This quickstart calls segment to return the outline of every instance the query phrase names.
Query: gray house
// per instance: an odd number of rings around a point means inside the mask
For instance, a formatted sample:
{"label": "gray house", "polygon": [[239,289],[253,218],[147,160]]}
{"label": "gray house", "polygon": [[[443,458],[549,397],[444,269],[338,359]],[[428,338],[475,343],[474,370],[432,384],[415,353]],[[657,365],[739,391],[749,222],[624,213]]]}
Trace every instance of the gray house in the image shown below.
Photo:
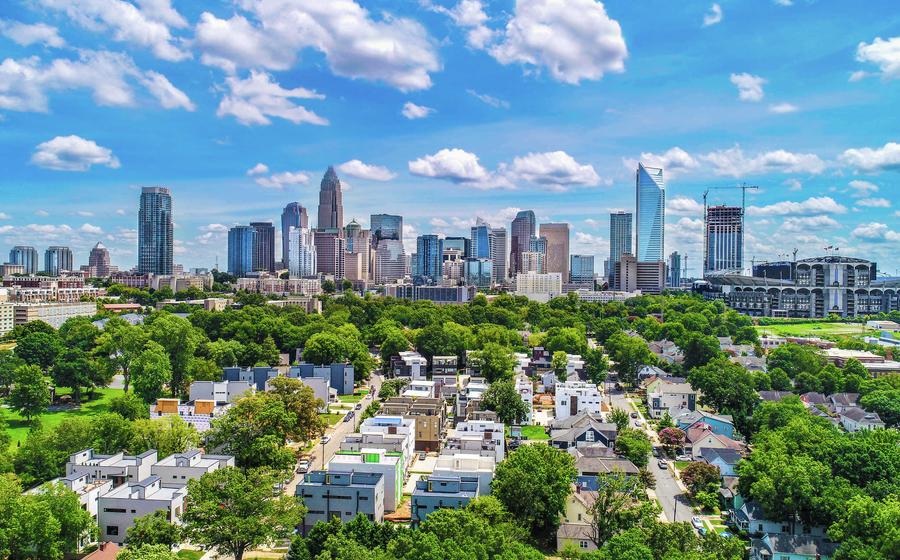
{"label": "gray house", "polygon": [[344,395],[353,394],[354,390],[354,369],[352,365],[347,363],[336,363],[324,366],[320,366],[305,362],[291,367],[287,375],[288,377],[304,379],[312,377],[324,378],[328,380],[331,388],[336,390],[339,395]]}
{"label": "gray house", "polygon": [[438,509],[450,508],[455,509],[463,508],[472,500],[478,496],[479,482],[477,477],[441,477],[432,475],[427,479],[418,480],[411,501],[411,520],[414,525],[423,522],[428,514]]}
{"label": "gray house", "polygon": [[267,366],[261,366],[245,369],[238,367],[229,367],[223,368],[223,381],[242,381],[250,383],[258,391],[264,391],[268,379],[278,376],[278,370]]}
{"label": "gray house", "polygon": [[304,535],[319,521],[329,522],[333,517],[337,517],[343,522],[348,522],[359,514],[365,515],[370,521],[381,522],[384,517],[384,477],[382,473],[372,472],[313,471],[304,475],[304,480],[296,487],[296,497],[301,498],[308,511],[303,522],[302,530]]}

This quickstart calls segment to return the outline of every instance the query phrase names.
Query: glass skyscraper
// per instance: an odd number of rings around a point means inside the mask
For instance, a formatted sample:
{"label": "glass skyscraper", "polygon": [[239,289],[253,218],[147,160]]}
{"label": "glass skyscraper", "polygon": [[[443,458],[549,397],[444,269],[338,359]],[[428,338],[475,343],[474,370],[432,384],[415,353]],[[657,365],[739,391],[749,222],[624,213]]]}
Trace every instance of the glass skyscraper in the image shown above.
{"label": "glass skyscraper", "polygon": [[437,235],[433,234],[420,235],[417,239],[416,264],[416,272],[414,280],[420,283],[434,283],[440,280],[442,273],[441,245]]}
{"label": "glass skyscraper", "polygon": [[272,222],[251,222],[250,226],[256,230],[253,259],[253,269],[256,271],[263,271],[273,273],[276,267],[275,258],[275,229]]}
{"label": "glass skyscraper", "polygon": [[173,207],[171,193],[168,188],[160,187],[144,187],[141,192],[138,222],[138,273],[145,274],[171,275],[173,271],[174,238],[173,233]]}
{"label": "glass skyscraper", "polygon": [[283,267],[290,269],[290,230],[292,227],[297,228],[309,228],[307,209],[298,202],[290,202],[285,206],[281,215],[282,256]]}
{"label": "glass skyscraper", "polygon": [[636,227],[635,242],[637,254],[637,260],[641,262],[658,261],[664,260],[665,195],[665,186],[662,168],[647,167],[639,162],[636,174]]}
{"label": "glass skyscraper", "polygon": [[343,220],[342,191],[340,182],[333,167],[329,166],[320,184],[320,193],[318,211],[318,219],[317,228],[320,229],[336,228],[340,229],[344,227]]}
{"label": "glass skyscraper", "polygon": [[306,227],[293,227],[288,231],[289,243],[289,276],[292,278],[301,278],[315,275],[317,266],[316,259],[317,255],[314,237],[310,229]]}
{"label": "glass skyscraper", "polygon": [[402,240],[403,232],[403,221],[402,216],[397,215],[379,214],[374,214],[370,216],[370,229],[372,237],[374,243],[382,239]]}
{"label": "glass skyscraper", "polygon": [[9,260],[10,264],[23,265],[25,274],[36,274],[39,268],[38,259],[38,252],[33,246],[14,246],[9,253]]}
{"label": "glass skyscraper", "polygon": [[557,272],[561,274],[562,279],[564,284],[569,281],[569,238],[570,232],[568,223],[547,223],[539,225],[539,230],[540,236],[546,239],[546,247],[544,261],[544,273],[550,273]]}
{"label": "glass skyscraper", "polygon": [[517,213],[511,224],[510,236],[511,246],[509,267],[511,276],[522,270],[522,253],[531,251],[530,246],[531,237],[534,237],[536,229],[536,220],[534,212],[530,210],[524,210]]}
{"label": "glass skyscraper", "polygon": [[487,259],[491,259],[492,255],[491,246],[491,226],[482,219],[477,217],[476,225],[471,228],[471,234],[470,253],[469,257],[474,258]]}
{"label": "glass skyscraper", "polygon": [[625,253],[633,254],[632,247],[632,214],[629,212],[620,211],[610,214],[610,254],[608,262],[608,274],[610,285],[614,285],[615,265]]}
{"label": "glass skyscraper", "polygon": [[257,234],[256,229],[250,226],[235,226],[229,230],[228,237],[228,273],[238,277],[244,276],[253,271],[253,257]]}
{"label": "glass skyscraper", "polygon": [[70,248],[65,246],[51,246],[45,251],[44,260],[44,267],[43,271],[52,276],[58,276],[62,270],[71,272],[73,269],[73,254]]}
{"label": "glass skyscraper", "polygon": [[593,283],[594,269],[594,256],[590,255],[572,254],[570,260],[570,282],[574,284],[583,284],[585,285]]}
{"label": "glass skyscraper", "polygon": [[469,254],[470,240],[464,237],[446,237],[440,241],[442,256],[445,250],[452,250],[459,251],[464,257]]}

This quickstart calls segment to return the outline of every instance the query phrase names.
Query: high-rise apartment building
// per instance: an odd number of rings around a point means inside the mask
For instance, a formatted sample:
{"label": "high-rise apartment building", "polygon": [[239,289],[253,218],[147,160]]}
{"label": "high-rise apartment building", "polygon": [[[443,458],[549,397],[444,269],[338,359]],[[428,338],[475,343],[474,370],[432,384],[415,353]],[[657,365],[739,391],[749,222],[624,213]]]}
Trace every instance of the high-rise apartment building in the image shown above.
{"label": "high-rise apartment building", "polygon": [[375,270],[373,276],[374,282],[382,284],[393,283],[401,279],[405,276],[407,266],[406,257],[402,241],[395,239],[382,239],[377,244],[375,260]]}
{"label": "high-rise apartment building", "polygon": [[290,251],[290,228],[309,228],[307,209],[298,202],[290,202],[285,206],[281,215],[282,256],[282,260],[284,268],[290,269],[289,257]]}
{"label": "high-rise apartment building", "polygon": [[491,228],[491,258],[493,262],[493,281],[498,284],[506,282],[508,277],[508,265],[509,251],[507,241],[507,233],[505,228]]}
{"label": "high-rise apartment building", "polygon": [[569,223],[547,223],[540,225],[540,236],[546,238],[546,248],[544,262],[544,273],[550,273],[557,272],[561,274],[563,284],[569,281]]}
{"label": "high-rise apartment building", "polygon": [[719,271],[730,271],[741,272],[743,268],[743,222],[742,207],[720,206],[712,206],[707,208],[705,235],[704,274]]}
{"label": "high-rise apartment building", "polygon": [[374,251],[371,245],[371,237],[370,230],[364,230],[356,220],[352,220],[345,228],[345,235],[347,256],[345,266],[346,278],[354,282],[364,282],[369,280],[374,264]]}
{"label": "high-rise apartment building", "polygon": [[313,276],[316,274],[316,251],[315,240],[312,231],[307,227],[291,227],[288,233],[289,241],[288,257],[290,278],[299,278]]}
{"label": "high-rise apartment building", "polygon": [[274,273],[276,268],[275,253],[275,228],[272,222],[251,222],[250,224],[256,231],[253,253],[253,269],[256,271],[263,271]]}
{"label": "high-rise apartment building", "polygon": [[636,228],[635,240],[637,261],[664,261],[665,198],[665,185],[663,173],[663,169],[645,166],[639,162],[636,174]]}
{"label": "high-rise apartment building", "polygon": [[332,166],[329,166],[320,184],[320,191],[318,211],[318,219],[317,228],[321,230],[331,228],[337,228],[342,234],[343,222],[343,212],[341,184]]}
{"label": "high-rise apartment building", "polygon": [[524,210],[517,213],[511,224],[510,235],[510,243],[511,245],[509,266],[511,278],[517,273],[522,271],[522,253],[530,251],[530,243],[536,232],[536,220],[534,212],[530,210]]}
{"label": "high-rise apartment building", "polygon": [[661,293],[665,285],[665,261],[652,261],[646,262],[638,261],[632,254],[626,253],[620,256],[619,262],[615,263],[615,290],[631,292],[638,290],[644,293],[653,294]]}
{"label": "high-rise apartment building", "polygon": [[23,246],[19,245],[14,247],[10,250],[9,257],[9,264],[23,265],[25,274],[36,274],[39,268],[38,253],[34,247],[30,246]]}
{"label": "high-rise apartment building", "polygon": [[594,274],[594,255],[589,255],[573,254],[570,259],[570,283],[575,284],[592,286]]}
{"label": "high-rise apartment building", "polygon": [[314,238],[316,253],[316,270],[320,273],[333,276],[335,280],[342,280],[345,276],[345,260],[346,242],[343,236],[343,229],[335,228],[330,228],[323,230],[318,228],[314,233]]}
{"label": "high-rise apartment building", "polygon": [[403,221],[402,216],[385,214],[374,214],[370,216],[370,229],[373,243],[377,246],[378,241],[385,239],[402,240],[403,236]]}
{"label": "high-rise apartment building", "polygon": [[446,237],[440,241],[442,255],[446,254],[446,251],[451,250],[460,251],[465,258],[468,255],[470,250],[470,240],[465,237]]}
{"label": "high-rise apartment building", "polygon": [[173,207],[170,189],[163,187],[144,187],[141,192],[138,222],[138,273],[144,274],[169,275],[173,274],[173,264],[174,244]]}
{"label": "high-rise apartment building", "polygon": [[254,270],[254,248],[256,244],[257,230],[251,226],[233,226],[228,233],[228,258],[227,265],[229,274],[239,277],[245,276]]}
{"label": "high-rise apartment building", "polygon": [[521,269],[519,273],[528,273],[532,272],[537,273],[544,273],[544,261],[545,253],[542,251],[526,251],[521,254]]}
{"label": "high-rise apartment building", "polygon": [[433,234],[418,235],[417,241],[416,264],[416,273],[413,279],[418,283],[438,283],[442,274],[442,257],[440,249],[440,241],[437,235]]}
{"label": "high-rise apartment building", "polygon": [[109,251],[100,241],[91,249],[89,256],[88,267],[90,274],[96,277],[108,277],[111,273],[111,263]]}
{"label": "high-rise apartment building", "polygon": [[70,272],[74,269],[73,254],[70,248],[66,246],[51,246],[45,251],[44,258],[44,272],[51,276],[58,276],[62,271]]}
{"label": "high-rise apartment building", "polygon": [[632,245],[632,214],[629,212],[619,211],[610,214],[610,254],[608,263],[610,284],[614,284],[614,277],[615,263],[619,261],[621,255],[626,253],[633,254]]}
{"label": "high-rise apartment building", "polygon": [[473,258],[490,259],[492,255],[491,250],[491,239],[492,227],[480,217],[476,219],[476,225],[471,228],[470,245],[470,252],[469,257]]}
{"label": "high-rise apartment building", "polygon": [[669,255],[668,272],[668,286],[678,288],[681,284],[681,275],[682,257],[677,250]]}
{"label": "high-rise apartment building", "polygon": [[486,288],[490,287],[492,283],[493,267],[493,263],[491,259],[487,258],[467,258],[464,267],[464,276],[467,284]]}

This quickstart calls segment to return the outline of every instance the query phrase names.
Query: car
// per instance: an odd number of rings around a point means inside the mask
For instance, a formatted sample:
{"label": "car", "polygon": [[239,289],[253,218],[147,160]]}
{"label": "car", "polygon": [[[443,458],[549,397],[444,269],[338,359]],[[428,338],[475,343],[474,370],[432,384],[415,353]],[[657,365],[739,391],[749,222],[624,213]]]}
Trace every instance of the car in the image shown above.
{"label": "car", "polygon": [[630,417],[634,419],[638,418],[638,413],[636,412],[631,412]]}
{"label": "car", "polygon": [[422,451],[418,453],[418,459],[421,461],[425,460],[427,456],[426,452]]}
{"label": "car", "polygon": [[657,463],[659,468],[662,469],[666,469],[668,465],[668,462],[664,459],[659,459]]}
{"label": "car", "polygon": [[676,456],[676,461],[691,461],[693,460],[691,455],[683,454]]}
{"label": "car", "polygon": [[729,538],[733,537],[733,534],[731,532],[727,531],[722,531],[724,532],[719,533],[719,536],[723,538]]}
{"label": "car", "polygon": [[698,516],[693,516],[690,521],[692,526],[696,529],[700,529],[703,525],[702,519]]}
{"label": "car", "polygon": [[309,462],[307,461],[302,461],[298,463],[296,470],[297,475],[298,474],[303,474],[307,472],[309,468]]}
{"label": "car", "polygon": [[653,447],[652,450],[652,455],[655,457],[659,457],[660,451],[661,450],[657,447]]}
{"label": "car", "polygon": [[635,420],[634,425],[639,428],[643,426],[643,422],[640,420]]}
{"label": "car", "polygon": [[700,536],[704,536],[707,534],[708,530],[706,527],[701,527],[697,529],[697,530],[700,535]]}
{"label": "car", "polygon": [[320,440],[321,444],[326,444],[331,441],[331,436],[327,435],[323,435]]}
{"label": "car", "polygon": [[356,410],[360,410],[362,408],[362,404],[361,403],[357,403],[354,408]]}

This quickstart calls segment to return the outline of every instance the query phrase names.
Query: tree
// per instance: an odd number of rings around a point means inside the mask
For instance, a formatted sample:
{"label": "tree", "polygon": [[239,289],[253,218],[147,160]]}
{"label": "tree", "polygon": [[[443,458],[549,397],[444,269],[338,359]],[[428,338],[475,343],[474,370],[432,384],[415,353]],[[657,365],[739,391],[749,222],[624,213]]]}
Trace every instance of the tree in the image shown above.
{"label": "tree", "polygon": [[566,371],[568,363],[568,356],[565,351],[559,351],[553,352],[551,362],[551,369],[555,372],[557,376],[562,376]]}
{"label": "tree", "polygon": [[85,352],[77,348],[72,348],[63,352],[58,360],[51,369],[52,378],[56,386],[67,387],[71,388],[75,404],[81,404],[81,388],[91,384],[91,371],[94,366]]}
{"label": "tree", "polygon": [[96,354],[107,368],[114,373],[118,371],[122,371],[124,388],[125,392],[129,390],[131,378],[131,365],[140,355],[148,339],[147,335],[142,328],[117,317],[113,317],[107,323],[97,342]]}
{"label": "tree", "polygon": [[46,504],[47,508],[52,516],[59,524],[59,548],[65,553],[74,553],[78,551],[80,542],[83,536],[88,535],[96,531],[97,527],[90,513],[82,508],[79,497],[76,493],[59,483],[55,484],[47,484],[41,487],[40,491],[28,498]]}
{"label": "tree", "polygon": [[490,385],[490,386],[483,396],[482,403],[487,410],[491,410],[497,412],[498,420],[505,424],[519,424],[523,422],[528,414],[529,408],[522,399],[515,387],[514,381],[498,381]]}
{"label": "tree", "polygon": [[897,558],[898,542],[898,527],[900,527],[900,496],[893,494],[878,502],[870,496],[861,495],[852,497],[840,510],[837,521],[828,529],[829,538],[841,543],[835,555],[835,560],[892,560]]}
{"label": "tree", "polygon": [[507,459],[498,465],[492,487],[492,495],[496,497],[522,526],[527,529],[536,540],[547,541],[551,538],[559,522],[560,513],[564,510],[566,498],[571,491],[570,485],[577,473],[574,464],[574,458],[569,454],[546,445],[525,445],[510,454]]}
{"label": "tree", "polygon": [[688,333],[679,344],[684,354],[684,369],[688,371],[696,367],[705,365],[713,359],[721,355],[720,346],[718,340],[712,336],[705,335],[700,332],[693,331]]}
{"label": "tree", "polygon": [[656,358],[650,351],[646,342],[638,337],[632,337],[620,332],[610,337],[606,343],[606,348],[611,357],[616,364],[616,370],[623,382],[633,386],[636,382],[638,370],[644,365],[652,365],[656,364]]}
{"label": "tree", "polygon": [[117,414],[111,413],[104,413],[92,418],[92,447],[96,453],[112,455],[129,448],[134,436],[134,424],[130,421]]}
{"label": "tree", "polygon": [[623,531],[652,524],[659,511],[657,507],[649,502],[643,488],[635,478],[626,477],[623,473],[610,473],[597,476],[598,490],[594,502],[589,509],[589,518],[591,539],[598,548],[603,546],[613,536]]}
{"label": "tree", "polygon": [[63,346],[59,336],[56,332],[51,333],[41,332],[36,332],[27,335],[18,341],[14,350],[15,354],[27,364],[39,366],[44,371],[48,370],[54,363],[63,350]]}
{"label": "tree", "polygon": [[234,456],[237,466],[244,468],[253,468],[266,467],[271,470],[282,471],[290,470],[295,461],[294,452],[284,444],[288,434],[296,428],[297,421],[295,413],[287,409],[284,401],[277,397],[268,393],[257,393],[241,399],[222,416],[212,422],[212,427],[206,434],[207,447]]}
{"label": "tree", "polygon": [[390,363],[391,357],[409,349],[409,341],[400,329],[394,328],[387,333],[380,346],[380,353],[383,369],[387,370]]}
{"label": "tree", "polygon": [[486,343],[481,350],[473,352],[472,359],[477,361],[480,366],[481,375],[490,383],[499,381],[512,379],[515,362],[511,352],[508,348],[495,343]]}
{"label": "tree", "polygon": [[598,348],[589,348],[584,356],[586,371],[588,377],[592,383],[600,385],[605,380],[609,367],[608,361],[602,350]]}
{"label": "tree", "polygon": [[170,548],[164,545],[140,545],[135,547],[129,546],[118,553],[115,560],[178,560],[178,556],[172,552]]}
{"label": "tree", "polygon": [[713,360],[703,366],[695,368],[688,374],[688,380],[692,387],[701,392],[700,403],[712,407],[723,413],[733,415],[736,427],[740,430],[746,429],[746,419],[751,413],[758,402],[758,398],[753,377],[749,371],[739,364],[734,364],[724,357],[720,357]]}
{"label": "tree", "polygon": [[552,354],[560,351],[569,354],[574,354],[583,355],[587,349],[587,343],[585,334],[577,328],[569,327],[559,328],[555,327],[548,330],[546,339],[544,342],[544,348]]}
{"label": "tree", "polygon": [[30,423],[33,417],[44,412],[51,403],[50,386],[41,369],[36,365],[25,365],[20,367],[14,372],[15,384],[9,396],[9,403],[12,408],[24,416]]}
{"label": "tree", "polygon": [[316,399],[313,389],[296,379],[280,376],[270,379],[268,393],[282,401],[286,410],[294,414],[296,421],[286,432],[286,436],[295,442],[307,442],[324,434],[327,424],[323,418],[319,416],[318,411],[325,405],[320,399]]}
{"label": "tree", "polygon": [[322,332],[313,335],[306,343],[302,355],[304,361],[319,365],[327,365],[342,362],[346,359],[347,350],[347,346],[344,340],[335,334],[327,332]]}
{"label": "tree", "polygon": [[615,443],[615,451],[629,460],[635,465],[639,467],[645,467],[648,462],[648,457],[652,449],[652,445],[646,434],[643,431],[627,428],[618,432]]}
{"label": "tree", "polygon": [[198,346],[203,338],[199,331],[186,319],[164,312],[160,312],[153,315],[147,331],[150,339],[160,345],[168,356],[171,368],[171,380],[169,384],[173,398],[186,390],[184,384],[190,363]]}
{"label": "tree", "polygon": [[164,385],[173,383],[172,370],[170,359],[165,350],[161,345],[153,341],[149,341],[132,365],[131,375],[135,393],[147,403],[155,402],[163,393]]}
{"label": "tree", "polygon": [[246,550],[289,536],[302,520],[306,510],[293,496],[279,495],[273,496],[272,487],[278,480],[271,472],[263,470],[244,471],[235,467],[227,467],[203,475],[200,479],[192,480],[188,482],[188,494],[191,498],[182,518],[186,535],[192,542],[216,549],[220,552],[234,556],[235,560],[241,560]]}
{"label": "tree", "polygon": [[784,371],[792,379],[796,378],[802,371],[815,375],[825,366],[825,359],[817,348],[811,346],[788,343],[780,346],[770,351],[767,356],[767,363],[769,371],[778,368]]}
{"label": "tree", "polygon": [[93,323],[90,317],[79,316],[70,318],[63,323],[59,329],[58,334],[64,346],[70,348],[74,348],[86,353],[90,352],[95,348],[100,331]]}
{"label": "tree", "polygon": [[398,396],[403,388],[404,387],[409,384],[409,380],[404,378],[396,378],[394,379],[389,379],[384,381],[380,387],[378,394],[378,398],[384,400]]}
{"label": "tree", "polygon": [[716,466],[700,461],[693,461],[684,468],[681,473],[681,477],[682,481],[689,490],[692,497],[703,491],[707,491],[711,485],[718,485],[720,478],[720,471]]}
{"label": "tree", "polygon": [[658,436],[660,441],[667,450],[671,454],[678,448],[685,444],[686,435],[684,431],[676,427],[668,427],[658,431]]}
{"label": "tree", "polygon": [[887,389],[885,390],[876,390],[860,398],[860,403],[864,410],[877,413],[888,427],[900,427],[900,389]]}
{"label": "tree", "polygon": [[119,415],[128,420],[134,420],[144,418],[149,418],[149,406],[140,397],[131,392],[127,392],[111,399],[109,403],[109,407],[110,411]]}
{"label": "tree", "polygon": [[13,351],[9,350],[0,350],[0,394],[5,395],[9,393],[10,388],[14,382],[14,374],[16,369],[25,364],[24,360],[15,355]]}
{"label": "tree", "polygon": [[791,379],[783,369],[775,368],[768,371],[770,378],[772,390],[781,391],[790,391],[792,387]]}
{"label": "tree", "polygon": [[129,450],[132,454],[139,454],[151,449],[156,449],[159,457],[166,457],[175,453],[181,453],[198,447],[200,443],[200,436],[195,427],[178,416],[172,415],[157,419],[140,419],[133,422],[133,435]]}
{"label": "tree", "polygon": [[127,529],[127,540],[129,547],[138,547],[146,545],[162,545],[170,549],[182,541],[181,528],[169,521],[166,513],[161,510],[136,518],[132,527]]}
{"label": "tree", "polygon": [[867,379],[871,376],[868,371],[862,363],[857,358],[851,358],[846,361],[842,371],[846,377],[853,377],[863,379]]}
{"label": "tree", "polygon": [[628,427],[630,422],[629,414],[625,410],[617,408],[614,408],[610,415],[610,421],[616,425],[618,431],[620,432]]}

